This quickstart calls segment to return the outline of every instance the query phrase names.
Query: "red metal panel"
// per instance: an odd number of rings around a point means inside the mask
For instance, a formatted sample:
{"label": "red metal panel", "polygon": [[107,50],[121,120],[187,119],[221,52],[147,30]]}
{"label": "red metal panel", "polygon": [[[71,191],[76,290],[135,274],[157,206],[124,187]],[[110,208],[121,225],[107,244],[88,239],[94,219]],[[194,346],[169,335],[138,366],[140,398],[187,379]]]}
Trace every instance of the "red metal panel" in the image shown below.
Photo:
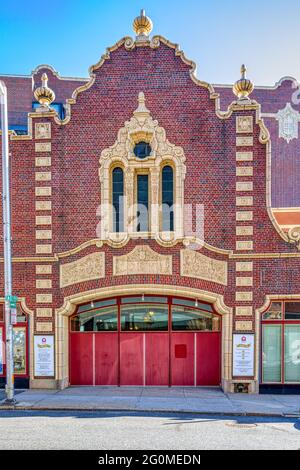
{"label": "red metal panel", "polygon": [[95,385],[118,385],[118,333],[104,333],[95,333]]}
{"label": "red metal panel", "polygon": [[169,333],[146,333],[145,336],[145,341],[146,373],[146,385],[158,386],[169,385]]}
{"label": "red metal panel", "polygon": [[93,385],[93,333],[70,333],[70,381],[71,385]]}
{"label": "red metal panel", "polygon": [[197,351],[196,353],[197,357],[196,362],[197,366],[197,386],[212,386],[220,384],[220,368],[221,352],[220,343],[221,333],[217,332],[204,332],[200,333],[196,333],[197,339]]}
{"label": "red metal panel", "polygon": [[194,333],[184,333],[171,333],[171,385],[184,386],[194,386]]}
{"label": "red metal panel", "polygon": [[143,341],[144,335],[140,333],[120,333],[120,385],[144,385],[144,368],[143,345]]}

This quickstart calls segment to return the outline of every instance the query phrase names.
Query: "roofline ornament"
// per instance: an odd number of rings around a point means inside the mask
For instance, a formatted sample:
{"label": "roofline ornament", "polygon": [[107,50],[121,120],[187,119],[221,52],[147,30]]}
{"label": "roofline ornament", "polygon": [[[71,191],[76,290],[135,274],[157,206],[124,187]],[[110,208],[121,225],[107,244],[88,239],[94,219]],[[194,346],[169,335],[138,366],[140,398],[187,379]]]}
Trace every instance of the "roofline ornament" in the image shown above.
{"label": "roofline ornament", "polygon": [[149,40],[148,36],[151,32],[153,28],[153,24],[151,19],[150,18],[146,16],[145,11],[146,10],[142,9],[140,15],[141,16],[136,17],[133,22],[133,29],[136,34],[136,40],[140,42],[148,42]]}
{"label": "roofline ornament", "polygon": [[250,80],[246,78],[246,72],[247,70],[244,64],[242,64],[241,69],[241,77],[238,81],[237,80],[233,86],[233,93],[238,97],[238,101],[241,102],[245,102],[243,101],[249,102],[250,100],[249,96],[252,92],[254,88],[254,84]]}
{"label": "roofline ornament", "polygon": [[50,88],[48,86],[48,77],[46,73],[43,73],[42,78],[42,86],[39,87],[35,89],[34,94],[35,99],[39,102],[40,106],[41,107],[36,109],[40,111],[49,111],[50,105],[55,99],[55,95],[54,91]]}
{"label": "roofline ornament", "polygon": [[284,109],[279,110],[276,115],[276,119],[279,123],[279,138],[283,138],[288,143],[294,139],[298,139],[298,124],[300,121],[300,113],[291,106],[291,103],[287,103]]}

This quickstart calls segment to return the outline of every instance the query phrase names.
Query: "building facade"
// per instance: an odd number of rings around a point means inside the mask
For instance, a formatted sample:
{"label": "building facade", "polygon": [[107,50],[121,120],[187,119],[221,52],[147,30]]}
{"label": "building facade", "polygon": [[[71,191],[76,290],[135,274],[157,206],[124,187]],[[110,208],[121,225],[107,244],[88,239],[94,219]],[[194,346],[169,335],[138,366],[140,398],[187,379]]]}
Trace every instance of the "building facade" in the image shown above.
{"label": "building facade", "polygon": [[[61,78],[51,66],[38,66],[30,77],[1,76],[8,89],[12,191],[13,287],[18,299],[18,323],[14,326],[15,384],[37,388],[62,388],[70,385],[110,385],[221,386],[226,391],[294,391],[300,388],[300,210],[300,163],[298,134],[300,107],[294,78],[284,78],[274,87],[253,87],[244,70],[233,88],[225,85],[211,85],[195,77],[195,66],[175,44],[160,36],[150,37],[152,21],[143,14],[134,21],[135,38],[125,37],[108,49],[97,64],[91,67],[89,79]],[[5,361],[3,347],[0,356],[0,381],[5,382]],[[0,336],[5,340],[3,297],[0,315]]]}

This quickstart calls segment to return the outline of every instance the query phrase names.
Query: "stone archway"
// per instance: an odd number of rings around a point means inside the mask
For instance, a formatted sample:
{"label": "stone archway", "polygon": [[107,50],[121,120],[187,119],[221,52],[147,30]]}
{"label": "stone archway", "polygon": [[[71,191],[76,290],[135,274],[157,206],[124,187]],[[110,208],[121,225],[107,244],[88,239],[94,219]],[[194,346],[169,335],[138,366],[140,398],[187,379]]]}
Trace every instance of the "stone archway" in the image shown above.
{"label": "stone archway", "polygon": [[184,287],[176,287],[176,292],[174,286],[168,285],[161,286],[152,284],[140,285],[131,285],[113,286],[106,288],[102,288],[75,294],[65,299],[63,306],[56,310],[56,380],[58,389],[63,389],[69,385],[69,317],[75,312],[77,305],[99,299],[109,297],[120,295],[145,294],[174,295],[174,292],[179,296],[205,301],[211,303],[219,314],[222,315],[222,368],[221,377],[223,390],[227,391],[231,390],[232,339],[232,309],[225,305],[222,295],[206,291]]}

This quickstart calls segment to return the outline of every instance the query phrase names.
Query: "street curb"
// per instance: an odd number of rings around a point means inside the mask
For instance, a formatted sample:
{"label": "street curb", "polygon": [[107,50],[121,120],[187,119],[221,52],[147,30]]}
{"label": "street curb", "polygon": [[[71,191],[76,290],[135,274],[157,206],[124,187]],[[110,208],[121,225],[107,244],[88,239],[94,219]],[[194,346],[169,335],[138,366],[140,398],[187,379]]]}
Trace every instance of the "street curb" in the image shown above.
{"label": "street curb", "polygon": [[172,414],[202,415],[226,416],[262,417],[270,417],[293,418],[300,418],[300,413],[274,413],[252,412],[234,412],[206,411],[184,410],[178,410],[170,409],[166,410],[154,409],[111,408],[101,408],[63,407],[47,407],[25,406],[9,406],[0,404],[0,411],[46,411],[55,412],[59,411],[64,412],[99,412],[112,413],[116,412],[120,413],[124,412],[137,413],[149,413]]}

